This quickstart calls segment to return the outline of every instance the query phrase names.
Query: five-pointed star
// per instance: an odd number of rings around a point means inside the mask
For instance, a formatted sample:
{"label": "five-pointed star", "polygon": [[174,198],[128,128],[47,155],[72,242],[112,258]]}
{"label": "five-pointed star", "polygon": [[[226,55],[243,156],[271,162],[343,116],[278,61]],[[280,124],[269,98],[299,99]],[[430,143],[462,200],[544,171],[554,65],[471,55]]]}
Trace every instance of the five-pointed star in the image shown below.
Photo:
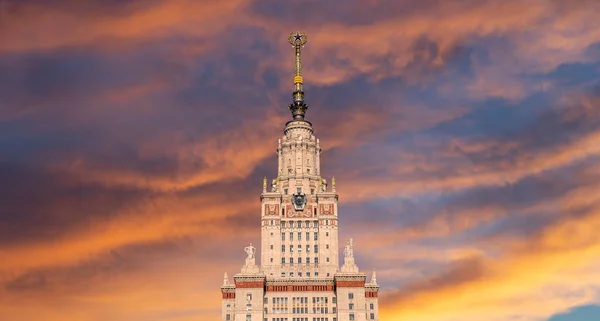
{"label": "five-pointed star", "polygon": [[293,36],[295,39],[295,41],[301,41],[302,35],[301,36],[298,32],[294,35]]}

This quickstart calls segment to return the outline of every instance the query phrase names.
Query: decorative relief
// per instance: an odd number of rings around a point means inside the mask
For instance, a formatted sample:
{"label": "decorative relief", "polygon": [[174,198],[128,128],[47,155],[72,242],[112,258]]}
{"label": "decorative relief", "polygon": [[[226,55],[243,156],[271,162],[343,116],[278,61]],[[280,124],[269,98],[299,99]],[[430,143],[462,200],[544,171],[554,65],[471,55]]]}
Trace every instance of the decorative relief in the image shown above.
{"label": "decorative relief", "polygon": [[249,282],[235,282],[236,288],[260,288],[264,287],[264,281],[253,281]]}
{"label": "decorative relief", "polygon": [[320,204],[320,213],[324,215],[333,215],[334,213],[334,209],[333,204]]}
{"label": "decorative relief", "polygon": [[336,281],[336,286],[339,287],[364,287],[365,283],[365,281],[363,280],[349,281],[351,280],[340,280]]}
{"label": "decorative relief", "polygon": [[278,215],[279,213],[279,205],[277,204],[266,204],[265,207],[265,211],[266,215]]}

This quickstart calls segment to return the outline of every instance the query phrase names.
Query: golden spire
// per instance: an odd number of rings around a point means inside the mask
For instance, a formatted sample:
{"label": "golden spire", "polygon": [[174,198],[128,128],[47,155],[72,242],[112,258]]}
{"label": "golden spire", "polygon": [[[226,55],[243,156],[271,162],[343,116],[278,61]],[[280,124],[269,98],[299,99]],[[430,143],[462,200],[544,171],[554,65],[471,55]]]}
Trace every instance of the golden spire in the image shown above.
{"label": "golden spire", "polygon": [[295,32],[297,33],[290,33],[288,40],[292,45],[295,49],[295,62],[294,85],[294,93],[293,91],[294,102],[288,106],[293,113],[294,120],[304,120],[305,111],[308,109],[308,105],[304,103],[304,94],[302,86],[303,84],[302,72],[301,49],[307,42],[307,38],[305,33]]}

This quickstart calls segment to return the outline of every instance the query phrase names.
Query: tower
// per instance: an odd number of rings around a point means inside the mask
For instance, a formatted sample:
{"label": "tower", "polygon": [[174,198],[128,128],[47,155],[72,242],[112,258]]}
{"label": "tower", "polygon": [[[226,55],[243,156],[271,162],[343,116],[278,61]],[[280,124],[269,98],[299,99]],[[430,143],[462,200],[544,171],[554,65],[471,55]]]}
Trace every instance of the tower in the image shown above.
{"label": "tower", "polygon": [[285,124],[283,137],[278,140],[277,149],[278,165],[277,176],[270,183],[264,177],[261,196],[261,226],[260,267],[256,263],[256,248],[250,244],[245,250],[247,257],[241,272],[235,275],[232,285],[226,273],[222,287],[222,321],[327,321],[378,320],[378,286],[374,272],[370,283],[366,283],[366,275],[360,272],[354,261],[354,244],[351,238],[345,246],[343,252],[343,266],[339,264],[338,226],[338,198],[334,177],[329,187],[327,180],[321,176],[320,165],[321,148],[319,139],[315,138],[312,123],[305,119],[308,106],[304,101],[301,49],[307,42],[306,34],[297,32],[289,35],[289,40],[295,51],[295,64],[293,101],[289,106],[293,118]]}

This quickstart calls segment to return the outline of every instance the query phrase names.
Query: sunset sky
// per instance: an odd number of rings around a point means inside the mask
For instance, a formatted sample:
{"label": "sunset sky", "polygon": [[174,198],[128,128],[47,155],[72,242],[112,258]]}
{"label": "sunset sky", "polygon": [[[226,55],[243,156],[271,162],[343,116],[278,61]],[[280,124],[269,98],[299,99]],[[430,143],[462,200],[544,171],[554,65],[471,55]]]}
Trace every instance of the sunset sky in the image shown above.
{"label": "sunset sky", "polygon": [[257,1],[241,0],[0,0],[0,321],[172,321],[219,320],[223,272],[239,273],[248,243],[260,244],[260,196],[263,175],[271,179],[276,175],[276,145],[286,121],[292,118],[287,106],[292,100],[293,50],[286,38],[291,31],[305,31],[309,38],[303,54],[307,114],[323,147],[322,174],[328,179],[335,176],[340,197],[340,243],[353,236],[357,263],[363,272],[378,271],[381,321],[600,321],[600,1],[594,0],[361,0]]}

